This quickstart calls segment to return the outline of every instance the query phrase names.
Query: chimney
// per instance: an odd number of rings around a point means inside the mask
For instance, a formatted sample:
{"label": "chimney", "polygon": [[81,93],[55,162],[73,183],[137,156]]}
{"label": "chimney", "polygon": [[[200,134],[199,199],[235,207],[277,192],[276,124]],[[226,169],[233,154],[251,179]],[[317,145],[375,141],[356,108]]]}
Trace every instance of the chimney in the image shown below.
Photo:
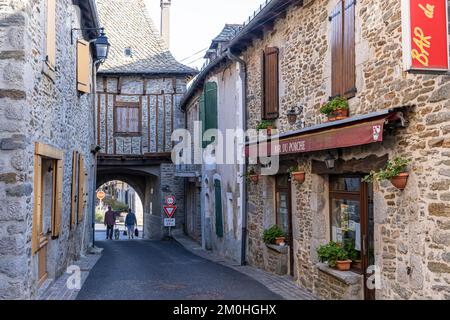
{"label": "chimney", "polygon": [[170,48],[170,12],[171,0],[161,0],[161,29],[160,27],[161,36],[165,42],[168,48]]}

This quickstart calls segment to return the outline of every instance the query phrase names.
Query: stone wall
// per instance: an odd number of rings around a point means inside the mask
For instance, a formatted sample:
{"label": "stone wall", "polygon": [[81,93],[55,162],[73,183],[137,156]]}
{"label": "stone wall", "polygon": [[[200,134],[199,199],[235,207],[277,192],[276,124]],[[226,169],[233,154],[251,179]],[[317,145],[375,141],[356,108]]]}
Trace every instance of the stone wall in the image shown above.
{"label": "stone wall", "polygon": [[[356,3],[356,51],[357,95],[350,100],[350,115],[365,114],[374,111],[408,105],[406,114],[407,127],[386,136],[384,143],[344,149],[342,160],[363,159],[370,155],[403,156],[412,159],[408,187],[401,193],[388,182],[375,183],[375,246],[376,266],[380,269],[382,284],[377,293],[377,299],[448,299],[450,290],[449,227],[450,210],[449,199],[450,116],[450,76],[415,74],[403,72],[400,1],[377,0],[373,1],[363,0]],[[290,8],[285,18],[277,19],[273,31],[265,31],[263,40],[257,40],[242,54],[248,65],[248,126],[253,129],[260,120],[261,98],[260,52],[267,46],[277,46],[280,50],[280,117],[276,124],[281,134],[300,128],[303,121],[305,127],[324,122],[324,116],[319,113],[320,106],[331,94],[331,54],[329,46],[330,25],[327,18],[338,1],[318,0],[309,2],[303,7]],[[295,274],[298,283],[312,291],[318,291],[320,282],[329,282],[330,289],[334,283],[318,274],[315,248],[329,240],[329,211],[326,205],[328,177],[310,174],[312,159],[323,161],[325,153],[317,152],[296,157],[307,173],[305,183],[293,186]],[[248,189],[249,213],[248,262],[262,267],[261,246],[265,220],[274,216],[274,206],[266,202],[274,188],[263,180]],[[296,125],[288,125],[286,114],[291,108],[303,104],[305,109]]]}
{"label": "stone wall", "polygon": [[89,194],[93,192],[93,170],[94,160],[90,152],[90,146],[94,143],[93,118],[93,97],[89,95],[80,95],[76,90],[76,44],[71,45],[70,30],[80,26],[79,9],[69,1],[58,1],[56,26],[57,34],[56,72],[52,75],[44,73],[44,59],[45,1],[31,1],[7,0],[0,3],[0,203],[0,292],[0,299],[32,298],[36,296],[37,284],[37,257],[31,254],[31,233],[33,222],[34,190],[34,142],[42,142],[64,151],[63,206],[60,238],[50,241],[48,257],[49,278],[54,278],[63,273],[67,265],[85,251],[90,244],[92,199],[88,199],[84,221],[73,230],[68,230],[71,208],[72,154],[75,150],[84,155],[88,176]]}

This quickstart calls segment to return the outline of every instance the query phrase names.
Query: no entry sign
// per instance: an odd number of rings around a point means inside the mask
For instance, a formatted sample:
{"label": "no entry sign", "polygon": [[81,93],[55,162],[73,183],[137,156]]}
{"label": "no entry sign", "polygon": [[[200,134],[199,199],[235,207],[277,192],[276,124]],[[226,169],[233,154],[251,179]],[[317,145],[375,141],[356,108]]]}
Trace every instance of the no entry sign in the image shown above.
{"label": "no entry sign", "polygon": [[166,205],[164,206],[163,207],[163,208],[166,214],[169,218],[173,218],[172,217],[174,214],[177,208],[177,206],[173,205]]}

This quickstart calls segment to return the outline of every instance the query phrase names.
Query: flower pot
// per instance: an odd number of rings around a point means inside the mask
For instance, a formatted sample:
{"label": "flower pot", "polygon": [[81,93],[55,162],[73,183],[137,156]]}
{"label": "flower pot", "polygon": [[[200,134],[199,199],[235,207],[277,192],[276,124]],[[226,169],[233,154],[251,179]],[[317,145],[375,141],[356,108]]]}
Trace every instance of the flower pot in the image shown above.
{"label": "flower pot", "polygon": [[349,115],[349,110],[347,109],[337,109],[334,113],[336,121],[337,120],[341,120],[347,118]]}
{"label": "flower pot", "polygon": [[341,271],[346,271],[350,270],[351,265],[352,261],[350,260],[346,260],[342,261],[337,261],[336,264],[336,268]]}
{"label": "flower pot", "polygon": [[393,185],[400,190],[404,190],[406,186],[409,175],[408,173],[400,173],[400,174],[390,179],[390,180],[392,184]]}
{"label": "flower pot", "polygon": [[353,262],[352,260],[351,267],[352,267],[356,269],[361,269],[362,267],[362,261],[360,260],[354,260]]}
{"label": "flower pot", "polygon": [[294,180],[300,183],[303,183],[305,180],[305,172],[292,172],[291,175]]}
{"label": "flower pot", "polygon": [[328,114],[327,117],[327,121],[329,122],[336,121],[336,116],[333,114]]}
{"label": "flower pot", "polygon": [[272,135],[272,130],[275,129],[273,126],[268,126],[267,129],[267,135],[270,136]]}
{"label": "flower pot", "polygon": [[253,174],[249,175],[249,178],[252,182],[257,183],[259,178],[260,177],[256,174]]}
{"label": "flower pot", "polygon": [[284,245],[285,241],[285,237],[279,237],[275,238],[275,244],[280,246],[283,245]]}

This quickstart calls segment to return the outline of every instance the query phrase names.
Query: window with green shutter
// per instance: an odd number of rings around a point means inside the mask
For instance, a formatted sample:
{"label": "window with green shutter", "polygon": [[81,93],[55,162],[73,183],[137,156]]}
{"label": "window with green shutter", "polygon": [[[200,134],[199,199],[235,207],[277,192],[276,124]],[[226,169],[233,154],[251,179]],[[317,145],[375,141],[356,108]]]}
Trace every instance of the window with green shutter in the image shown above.
{"label": "window with green shutter", "polygon": [[[203,100],[203,112],[201,111],[201,119],[203,123],[202,128],[203,129],[202,134],[206,131],[210,129],[218,129],[218,112],[217,107],[218,109],[217,96],[217,84],[214,82],[207,82],[205,85],[204,92],[202,96]],[[205,148],[210,142],[203,142],[203,147]],[[199,102],[202,103],[202,100]],[[202,109],[202,107],[199,108]]]}
{"label": "window with green shutter", "polygon": [[223,227],[222,206],[222,201],[221,184],[220,180],[215,180],[215,200],[216,226],[216,235],[219,237],[223,237]]}
{"label": "window with green shutter", "polygon": [[201,133],[200,142],[200,146],[201,144],[204,148],[205,146],[203,140],[203,135],[205,131],[205,124],[206,120],[205,117],[206,112],[205,111],[205,94],[206,93],[202,92],[199,102],[199,118],[201,122],[201,130],[200,135]]}

